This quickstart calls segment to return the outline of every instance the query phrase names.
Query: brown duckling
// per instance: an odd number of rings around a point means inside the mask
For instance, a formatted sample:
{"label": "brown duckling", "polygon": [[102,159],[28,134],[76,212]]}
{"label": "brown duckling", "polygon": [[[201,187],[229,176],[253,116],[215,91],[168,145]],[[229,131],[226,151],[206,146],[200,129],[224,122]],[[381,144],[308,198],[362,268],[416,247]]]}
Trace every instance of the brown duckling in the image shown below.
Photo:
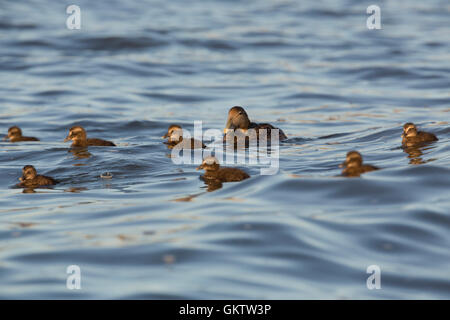
{"label": "brown duckling", "polygon": [[418,131],[416,126],[412,123],[407,123],[403,125],[402,141],[402,145],[406,147],[416,146],[427,142],[437,141],[438,139],[434,134],[422,131]]}
{"label": "brown duckling", "polygon": [[20,187],[33,188],[37,187],[42,186],[54,185],[58,183],[58,181],[50,177],[45,176],[41,175],[37,175],[37,172],[35,168],[31,165],[27,165],[23,167],[22,171],[22,175],[23,176],[18,179],[22,182],[19,184]]}
{"label": "brown duckling", "polygon": [[356,177],[360,176],[360,174],[380,169],[376,167],[371,165],[367,165],[363,164],[363,160],[361,155],[359,152],[355,151],[351,151],[347,153],[346,160],[338,167],[343,167],[342,175],[345,176],[352,177]]}
{"label": "brown duckling", "polygon": [[13,126],[9,128],[7,136],[5,136],[3,140],[10,140],[10,142],[14,142],[31,141],[38,141],[40,140],[34,137],[28,137],[22,136],[22,131],[19,127],[15,126]]}
{"label": "brown duckling", "polygon": [[84,128],[80,126],[73,126],[69,131],[69,135],[65,138],[64,142],[71,140],[73,141],[71,147],[77,147],[98,146],[117,146],[112,142],[101,139],[93,138],[87,138],[86,132]]}
{"label": "brown duckling", "polygon": [[168,139],[166,143],[170,149],[181,143],[180,147],[182,147],[186,149],[193,149],[206,148],[206,145],[205,145],[200,141],[193,138],[185,139],[183,139],[183,132],[181,126],[177,125],[170,125],[167,132],[163,137]]}
{"label": "brown duckling", "polygon": [[[224,131],[225,134],[230,130],[234,130],[239,129],[245,133],[249,129],[254,129],[256,132],[257,139],[259,139],[259,130],[263,129],[267,130],[267,140],[271,140],[271,130],[278,129],[279,131],[279,140],[281,141],[287,139],[287,137],[281,129],[275,127],[270,124],[266,123],[259,124],[257,123],[251,122],[246,112],[242,107],[238,106],[234,106],[229,110],[228,117]],[[225,135],[224,140],[226,140],[226,135]]]}
{"label": "brown duckling", "polygon": [[213,182],[217,183],[222,182],[234,182],[241,181],[251,177],[247,173],[239,169],[235,168],[231,168],[225,167],[221,169],[217,158],[210,156],[203,159],[202,163],[197,169],[197,170],[201,169],[205,169],[205,174],[201,178],[206,182]]}

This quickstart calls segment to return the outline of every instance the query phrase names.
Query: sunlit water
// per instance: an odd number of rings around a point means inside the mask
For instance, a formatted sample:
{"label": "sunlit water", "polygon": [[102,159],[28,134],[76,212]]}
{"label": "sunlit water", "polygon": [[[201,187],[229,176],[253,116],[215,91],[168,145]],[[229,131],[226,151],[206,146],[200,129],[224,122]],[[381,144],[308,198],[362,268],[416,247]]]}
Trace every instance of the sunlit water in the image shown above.
{"label": "sunlit water", "polygon": [[[40,137],[41,143],[0,143],[0,298],[238,298],[307,299],[414,298],[450,298],[450,146],[449,142],[450,80],[449,2],[445,1],[376,1],[381,8],[382,30],[368,30],[366,8],[374,1],[188,1],[96,1],[78,0],[82,15],[81,30],[66,29],[66,2],[1,0],[0,5],[0,127],[3,134],[11,125],[21,125],[25,135]],[[280,169],[277,175],[260,176],[261,165],[239,165],[253,177],[239,183],[230,183],[209,193],[194,164],[174,165],[161,138],[170,123],[178,123],[191,131],[195,120],[202,120],[204,129],[223,129],[230,106],[243,105],[253,120],[269,122],[282,128],[290,139],[280,145]],[[62,141],[73,124],[83,124],[89,135],[117,142],[118,148],[90,147],[88,157],[76,157]],[[14,187],[24,165],[29,164],[61,181],[56,187],[29,193]],[[402,125],[409,120],[440,137],[438,142],[409,153],[400,148]],[[366,162],[383,168],[355,179],[341,178],[338,165],[352,148],[361,151]],[[66,267],[77,264],[81,269],[81,290],[66,289]],[[381,269],[381,290],[368,290],[366,267],[377,264]],[[112,172],[113,179],[100,179],[103,172]]]}

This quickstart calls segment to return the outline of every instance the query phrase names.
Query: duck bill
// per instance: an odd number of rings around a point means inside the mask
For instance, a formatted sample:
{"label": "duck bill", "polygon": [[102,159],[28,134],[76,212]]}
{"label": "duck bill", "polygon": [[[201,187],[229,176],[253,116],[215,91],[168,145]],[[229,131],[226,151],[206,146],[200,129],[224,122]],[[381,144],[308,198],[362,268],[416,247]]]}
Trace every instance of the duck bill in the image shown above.
{"label": "duck bill", "polygon": [[203,165],[203,164],[199,166],[195,169],[198,170],[205,168],[203,166]]}
{"label": "duck bill", "polygon": [[167,133],[163,136],[161,137],[164,139],[165,139],[169,137],[169,134]]}
{"label": "duck bill", "polygon": [[69,137],[66,137],[63,142],[67,142],[71,140]]}
{"label": "duck bill", "polygon": [[345,160],[343,163],[342,161],[341,165],[340,163],[338,167],[341,168],[345,168],[347,163],[346,162]]}
{"label": "duck bill", "polygon": [[3,141],[7,141],[9,139],[9,135],[8,137],[7,135],[3,137],[2,140]]}
{"label": "duck bill", "polygon": [[224,133],[225,135],[228,131],[229,130],[233,130],[234,128],[234,126],[232,124],[232,120],[230,119],[228,119],[224,129]]}
{"label": "duck bill", "polygon": [[23,182],[25,180],[22,176],[21,178],[20,176],[19,181]]}

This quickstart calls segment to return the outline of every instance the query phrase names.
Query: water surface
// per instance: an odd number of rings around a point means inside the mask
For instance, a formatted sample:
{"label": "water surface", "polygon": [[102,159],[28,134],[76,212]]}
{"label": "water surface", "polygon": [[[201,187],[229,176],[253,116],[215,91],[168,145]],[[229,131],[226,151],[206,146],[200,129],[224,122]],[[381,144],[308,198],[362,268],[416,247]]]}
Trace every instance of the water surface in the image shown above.
{"label": "water surface", "polygon": [[[382,30],[367,30],[366,24],[368,1],[220,1],[111,1],[107,3],[79,0],[82,16],[81,30],[66,29],[66,4],[47,0],[20,2],[9,0],[0,2],[0,130],[4,134],[11,125],[20,125],[26,135],[39,137],[42,142],[14,144],[0,141],[0,298],[17,299],[91,298],[114,299],[255,299],[445,299],[450,298],[450,170],[449,117],[450,107],[450,50],[448,18],[450,11],[449,1],[378,1],[382,16]],[[195,165],[174,165],[161,138],[170,124],[177,123],[192,131],[195,120],[202,120],[204,129],[223,129],[229,107],[242,104],[253,120],[269,122],[282,128],[290,139],[280,145],[280,171],[274,176],[259,175],[260,165],[241,165],[253,178],[208,192]],[[62,142],[72,125],[83,125],[91,136],[105,138],[118,144],[117,148],[91,147],[85,157],[68,152],[69,145]],[[402,125],[409,120],[440,137],[438,142],[409,153],[400,148]],[[37,189],[31,194],[15,187],[23,165],[32,164],[41,172],[62,181],[52,189]],[[353,179],[341,178],[338,165],[352,148],[361,151],[366,162],[384,169]],[[78,264],[82,274],[82,290],[66,289],[66,267]],[[378,265],[381,269],[381,290],[367,290],[367,266]],[[112,172],[113,179],[100,179],[100,173]]]}

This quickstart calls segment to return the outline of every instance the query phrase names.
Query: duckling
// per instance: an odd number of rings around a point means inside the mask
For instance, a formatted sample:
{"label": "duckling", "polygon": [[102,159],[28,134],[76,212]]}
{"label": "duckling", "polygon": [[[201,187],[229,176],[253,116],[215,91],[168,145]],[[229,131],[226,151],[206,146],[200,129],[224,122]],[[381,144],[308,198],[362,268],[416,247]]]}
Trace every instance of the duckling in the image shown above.
{"label": "duckling", "polygon": [[380,169],[376,167],[371,165],[363,165],[363,161],[362,157],[360,153],[356,151],[349,151],[346,156],[346,160],[338,167],[343,167],[342,175],[345,176],[352,177],[356,177],[360,176],[360,174]]}
{"label": "duckling", "polygon": [[416,126],[412,123],[407,123],[403,125],[402,141],[402,145],[406,147],[416,146],[427,142],[437,141],[438,139],[434,134],[422,131],[418,131]]}
{"label": "duckling", "polygon": [[22,136],[22,131],[19,127],[15,126],[13,126],[9,128],[7,136],[5,136],[3,140],[10,140],[10,142],[32,141],[38,141],[40,140],[34,137],[28,137]]}
{"label": "duckling", "polygon": [[[287,139],[287,137],[281,129],[275,127],[270,124],[266,123],[259,124],[250,121],[248,116],[246,112],[242,107],[238,106],[234,106],[229,110],[228,114],[228,118],[225,127],[224,131],[225,135],[224,138],[224,142],[226,139],[226,134],[229,130],[233,130],[240,129],[245,133],[249,129],[255,129],[257,138],[259,141],[259,130],[263,129],[267,130],[267,140],[270,141],[271,137],[271,130],[278,129],[279,131],[279,140],[281,141]],[[246,146],[248,143],[246,140]]]}
{"label": "duckling", "polygon": [[43,186],[54,185],[58,183],[58,181],[50,177],[45,176],[41,175],[37,175],[37,172],[35,168],[31,165],[27,165],[23,167],[22,171],[22,175],[23,176],[18,179],[22,182],[18,185],[21,187],[31,188],[35,188],[41,186]]}
{"label": "duckling", "polygon": [[87,138],[86,132],[84,128],[80,126],[73,126],[69,131],[69,135],[65,138],[64,142],[71,140],[73,141],[71,147],[77,147],[98,146],[117,146],[112,142],[95,138]]}
{"label": "duckling", "polygon": [[211,156],[204,158],[202,164],[196,170],[205,169],[205,174],[200,178],[206,182],[216,183],[229,182],[235,182],[244,180],[251,177],[247,173],[239,169],[235,168],[231,168],[225,167],[221,169],[217,158]]}
{"label": "duckling", "polygon": [[163,139],[168,138],[167,142],[165,142],[171,150],[174,146],[181,144],[180,147],[182,147],[186,149],[193,149],[206,148],[206,145],[205,145],[200,141],[193,138],[187,139],[183,139],[183,132],[181,126],[177,125],[173,125],[169,126],[168,131],[163,137]]}

